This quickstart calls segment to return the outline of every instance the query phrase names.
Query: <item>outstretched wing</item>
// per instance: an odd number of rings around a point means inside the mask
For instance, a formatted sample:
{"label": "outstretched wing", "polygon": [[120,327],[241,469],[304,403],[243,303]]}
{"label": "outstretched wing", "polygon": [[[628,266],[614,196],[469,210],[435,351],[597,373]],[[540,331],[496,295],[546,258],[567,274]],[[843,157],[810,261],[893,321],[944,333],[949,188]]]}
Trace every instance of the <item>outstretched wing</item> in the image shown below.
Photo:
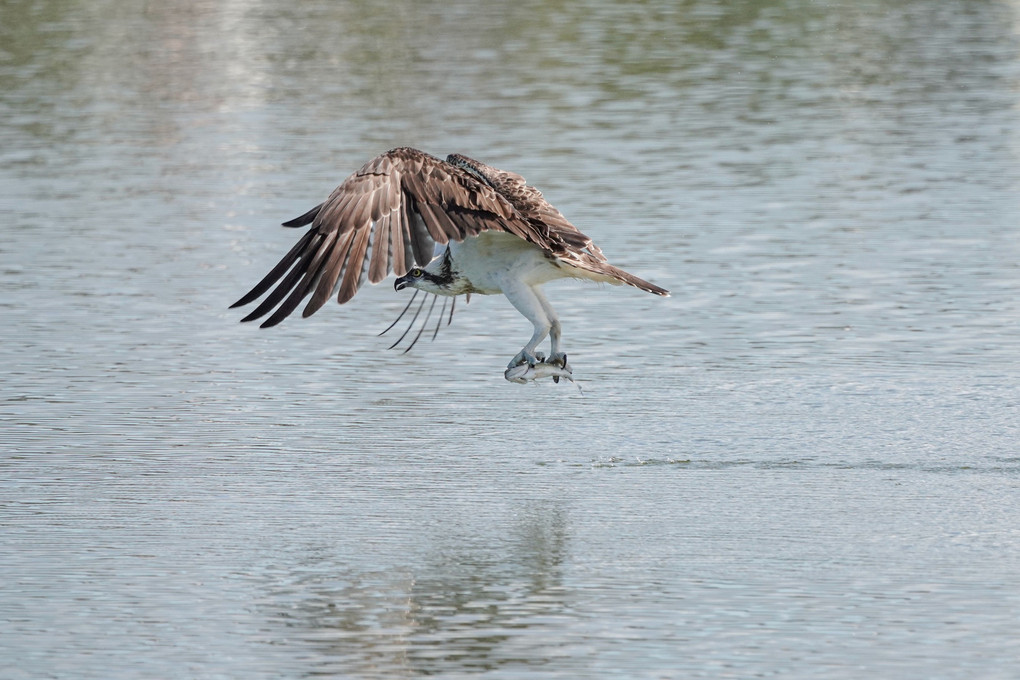
{"label": "outstretched wing", "polygon": [[243,322],[260,318],[273,311],[262,327],[274,326],[292,313],[305,297],[312,296],[302,312],[307,317],[319,309],[335,292],[340,305],[350,300],[367,277],[372,284],[381,281],[392,271],[401,276],[415,263],[424,267],[432,258],[435,244],[461,240],[487,230],[505,231],[549,250],[549,235],[525,217],[500,193],[465,170],[416,149],[396,148],[373,159],[345,180],[325,202],[283,226],[299,227],[311,224],[311,228],[264,279],[231,307],[246,305],[274,289]]}

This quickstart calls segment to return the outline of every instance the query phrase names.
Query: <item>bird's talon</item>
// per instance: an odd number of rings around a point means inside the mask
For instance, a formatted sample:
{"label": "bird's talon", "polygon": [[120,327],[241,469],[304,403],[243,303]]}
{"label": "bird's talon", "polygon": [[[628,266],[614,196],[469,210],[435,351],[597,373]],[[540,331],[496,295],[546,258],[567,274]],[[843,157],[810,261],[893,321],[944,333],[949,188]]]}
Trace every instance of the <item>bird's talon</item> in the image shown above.
{"label": "bird's talon", "polygon": [[567,355],[564,353],[556,353],[551,356],[548,361],[549,364],[554,365],[563,369],[569,371],[567,364]]}
{"label": "bird's talon", "polygon": [[525,364],[533,368],[537,363],[541,363],[542,359],[531,354],[523,351],[513,358],[508,365],[508,369],[512,369]]}

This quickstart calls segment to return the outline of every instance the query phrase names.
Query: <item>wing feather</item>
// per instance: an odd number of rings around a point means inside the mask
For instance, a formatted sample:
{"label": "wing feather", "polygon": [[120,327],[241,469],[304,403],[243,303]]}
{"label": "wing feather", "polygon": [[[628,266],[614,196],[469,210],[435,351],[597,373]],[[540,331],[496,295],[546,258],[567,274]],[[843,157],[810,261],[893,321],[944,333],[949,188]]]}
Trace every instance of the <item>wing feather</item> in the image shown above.
{"label": "wing feather", "polygon": [[346,212],[342,215],[345,225],[358,231],[366,230],[371,228],[371,221],[373,193],[361,193],[356,200],[353,200],[348,204]]}
{"label": "wing feather", "polygon": [[302,317],[308,317],[323,306],[332,295],[342,271],[354,232],[348,231],[340,236],[338,241],[331,250],[312,298],[306,306],[302,313]]}
{"label": "wing feather", "polygon": [[320,211],[324,204],[319,204],[319,205],[298,217],[283,223],[282,226],[290,228],[305,226],[312,223]]}
{"label": "wing feather", "polygon": [[311,260],[306,269],[303,277],[291,291],[283,302],[263,324],[268,327],[279,323],[293,312],[314,286],[321,275],[323,262],[330,252],[332,246],[337,237],[337,232],[333,232],[326,235],[317,247]]}
{"label": "wing feather", "polygon": [[368,280],[372,283],[378,283],[386,277],[390,268],[392,229],[392,213],[383,214],[376,222],[374,241],[372,248],[372,256],[368,276]]}
{"label": "wing feather", "polygon": [[[274,308],[298,283],[305,272],[305,265],[311,258],[321,238],[321,234],[316,234],[310,244],[302,253],[301,257],[296,264],[256,309],[241,321],[249,321],[259,318]],[[267,327],[279,322],[278,320],[273,323],[264,322],[261,327]]]}
{"label": "wing feather", "polygon": [[404,218],[409,227],[405,233],[409,238],[414,262],[422,266],[426,265],[432,258],[434,251],[434,243],[413,199],[404,203],[405,209]]}
{"label": "wing feather", "polygon": [[230,308],[246,305],[263,295],[293,264],[299,260],[304,250],[315,236],[317,232],[309,230],[295,245],[261,281],[239,300],[232,304]]}
{"label": "wing feather", "polygon": [[437,243],[444,244],[448,242],[450,237],[439,215],[443,213],[426,202],[417,203],[417,211],[427,228],[432,240]]}
{"label": "wing feather", "polygon": [[372,233],[370,229],[363,229],[354,232],[352,242],[345,267],[343,279],[338,292],[338,303],[342,304],[353,298],[359,286],[363,269],[363,264]]}
{"label": "wing feather", "polygon": [[392,271],[398,276],[403,276],[409,268],[409,263],[413,256],[410,251],[409,239],[405,236],[406,232],[403,209],[399,208],[391,214],[391,239],[390,243],[392,263]]}

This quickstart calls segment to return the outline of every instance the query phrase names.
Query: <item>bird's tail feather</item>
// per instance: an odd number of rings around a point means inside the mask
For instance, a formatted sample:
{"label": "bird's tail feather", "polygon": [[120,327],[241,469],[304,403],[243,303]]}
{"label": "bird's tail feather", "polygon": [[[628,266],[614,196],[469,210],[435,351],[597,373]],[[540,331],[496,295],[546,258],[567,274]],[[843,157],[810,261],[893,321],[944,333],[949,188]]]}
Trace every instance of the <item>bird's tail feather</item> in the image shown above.
{"label": "bird's tail feather", "polygon": [[670,295],[669,291],[652,283],[631,274],[621,269],[609,265],[607,268],[612,272],[612,276],[616,278],[624,283],[653,294],[665,297]]}
{"label": "bird's tail feather", "polygon": [[626,284],[659,296],[668,297],[671,293],[663,288],[629,273],[604,261],[598,261],[593,258],[570,262],[570,264],[584,272],[580,277],[616,285]]}

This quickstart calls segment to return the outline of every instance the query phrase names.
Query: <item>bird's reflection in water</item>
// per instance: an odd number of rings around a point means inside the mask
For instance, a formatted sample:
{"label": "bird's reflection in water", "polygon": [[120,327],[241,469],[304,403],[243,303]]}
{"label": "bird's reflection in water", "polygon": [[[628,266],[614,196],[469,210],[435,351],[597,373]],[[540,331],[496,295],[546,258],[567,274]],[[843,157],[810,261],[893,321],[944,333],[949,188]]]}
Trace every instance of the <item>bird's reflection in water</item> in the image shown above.
{"label": "bird's reflection in water", "polygon": [[560,580],[567,547],[566,511],[554,503],[539,503],[523,509],[507,534],[496,544],[473,543],[458,536],[429,547],[418,564],[395,565],[390,569],[358,569],[344,563],[345,556],[321,545],[308,553],[305,562],[290,569],[278,568],[279,579],[272,586],[265,605],[268,617],[287,626],[287,639],[308,644],[309,675],[385,673],[386,677],[480,671],[545,663],[557,656],[558,641],[545,634],[570,615],[569,593]]}

